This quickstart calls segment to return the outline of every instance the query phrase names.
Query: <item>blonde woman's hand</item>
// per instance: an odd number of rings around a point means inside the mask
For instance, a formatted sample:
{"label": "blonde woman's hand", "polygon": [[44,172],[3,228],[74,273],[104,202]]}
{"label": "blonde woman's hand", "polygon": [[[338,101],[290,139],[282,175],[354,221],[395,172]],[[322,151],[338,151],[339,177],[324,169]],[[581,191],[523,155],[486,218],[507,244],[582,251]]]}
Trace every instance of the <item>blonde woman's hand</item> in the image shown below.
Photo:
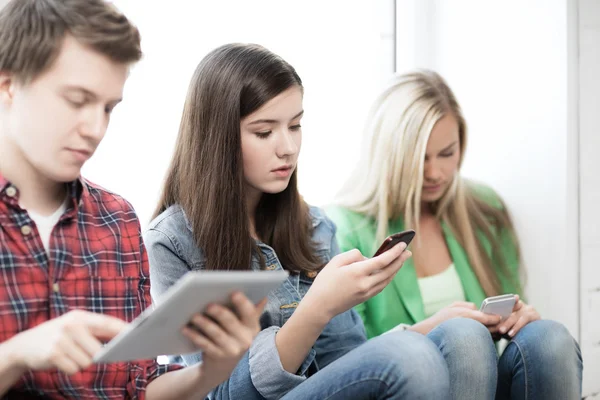
{"label": "blonde woman's hand", "polygon": [[459,301],[442,309],[432,316],[410,327],[409,329],[426,335],[427,334],[441,323],[447,320],[458,317],[469,318],[477,321],[488,327],[492,331],[498,324],[501,320],[501,317],[497,315],[486,314],[478,310],[476,305],[474,303]]}
{"label": "blonde woman's hand", "polygon": [[348,310],[378,294],[389,284],[403,264],[412,254],[406,247],[406,243],[400,243],[377,257],[369,258],[364,257],[357,249],[336,255],[319,273],[301,303],[304,307],[310,307],[319,318],[325,323],[337,315]]}
{"label": "blonde woman's hand", "polygon": [[493,334],[498,334],[502,335],[507,334],[511,338],[515,336],[522,328],[530,322],[537,320],[541,318],[538,312],[534,308],[533,306],[525,304],[522,300],[520,300],[518,295],[516,295],[516,301],[511,315],[503,321],[490,329]]}

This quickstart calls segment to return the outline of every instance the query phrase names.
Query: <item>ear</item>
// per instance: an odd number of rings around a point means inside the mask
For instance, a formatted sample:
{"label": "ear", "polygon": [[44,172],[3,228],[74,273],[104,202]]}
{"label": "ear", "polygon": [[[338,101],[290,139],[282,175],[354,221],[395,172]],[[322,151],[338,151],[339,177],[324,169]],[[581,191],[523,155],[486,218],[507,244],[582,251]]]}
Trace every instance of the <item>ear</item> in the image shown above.
{"label": "ear", "polygon": [[13,99],[15,86],[15,82],[12,74],[5,72],[0,72],[0,103],[6,105],[10,105]]}

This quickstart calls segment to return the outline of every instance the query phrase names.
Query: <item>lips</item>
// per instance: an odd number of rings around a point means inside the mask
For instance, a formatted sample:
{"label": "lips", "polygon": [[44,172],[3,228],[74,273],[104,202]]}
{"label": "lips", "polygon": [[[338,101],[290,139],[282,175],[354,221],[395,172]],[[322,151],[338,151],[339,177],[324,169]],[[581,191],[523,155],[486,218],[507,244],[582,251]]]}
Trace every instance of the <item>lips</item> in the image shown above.
{"label": "lips", "polygon": [[85,161],[91,157],[93,153],[92,151],[85,149],[79,149],[67,148],[67,150],[73,154],[76,158],[77,160],[81,161]]}
{"label": "lips", "polygon": [[423,186],[423,190],[426,191],[430,192],[439,190],[442,186],[443,185],[439,184],[437,185],[427,186]]}
{"label": "lips", "polygon": [[293,170],[293,166],[291,165],[287,165],[270,171],[279,179],[287,179],[292,174]]}
{"label": "lips", "polygon": [[91,156],[92,152],[88,150],[80,149],[68,149],[74,152],[80,153],[80,154],[88,156]]}
{"label": "lips", "polygon": [[281,172],[287,171],[292,169],[292,165],[286,165],[281,167],[275,169],[271,171],[274,172],[283,171]]}

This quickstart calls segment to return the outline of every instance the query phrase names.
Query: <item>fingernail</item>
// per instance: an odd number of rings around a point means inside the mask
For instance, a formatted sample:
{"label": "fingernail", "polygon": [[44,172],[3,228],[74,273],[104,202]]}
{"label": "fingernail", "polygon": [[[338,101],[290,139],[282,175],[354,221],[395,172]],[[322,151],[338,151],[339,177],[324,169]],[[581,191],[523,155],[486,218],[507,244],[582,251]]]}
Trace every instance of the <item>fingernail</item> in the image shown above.
{"label": "fingernail", "polygon": [[504,334],[506,331],[506,327],[502,327],[499,329],[502,334]]}
{"label": "fingernail", "polygon": [[507,334],[511,337],[514,335],[514,330],[512,330]]}

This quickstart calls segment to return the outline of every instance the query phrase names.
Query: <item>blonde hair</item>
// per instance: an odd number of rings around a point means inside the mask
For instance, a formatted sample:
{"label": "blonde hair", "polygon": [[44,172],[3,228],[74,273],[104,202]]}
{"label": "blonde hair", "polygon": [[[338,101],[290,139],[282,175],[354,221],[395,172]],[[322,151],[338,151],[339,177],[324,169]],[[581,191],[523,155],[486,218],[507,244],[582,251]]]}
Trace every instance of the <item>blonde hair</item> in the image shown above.
{"label": "blonde hair", "polygon": [[[372,217],[376,224],[376,239],[379,243],[388,235],[389,222],[402,217],[407,229],[417,229],[421,211],[421,193],[423,182],[426,147],[433,127],[444,115],[452,114],[458,123],[460,153],[459,168],[463,161],[467,140],[467,128],[462,112],[450,88],[439,74],[428,70],[417,70],[406,74],[396,76],[376,100],[367,119],[365,153],[360,164],[338,195],[337,203],[353,211]],[[466,252],[471,265],[486,295],[491,296],[501,292],[500,274],[506,276],[515,286],[520,287],[510,276],[497,233],[507,229],[513,239],[518,256],[519,252],[514,228],[506,208],[499,198],[497,205],[491,204],[475,192],[470,184],[457,173],[446,193],[431,206],[437,219],[446,223]],[[491,257],[477,237],[478,233],[484,235],[492,246]]]}

